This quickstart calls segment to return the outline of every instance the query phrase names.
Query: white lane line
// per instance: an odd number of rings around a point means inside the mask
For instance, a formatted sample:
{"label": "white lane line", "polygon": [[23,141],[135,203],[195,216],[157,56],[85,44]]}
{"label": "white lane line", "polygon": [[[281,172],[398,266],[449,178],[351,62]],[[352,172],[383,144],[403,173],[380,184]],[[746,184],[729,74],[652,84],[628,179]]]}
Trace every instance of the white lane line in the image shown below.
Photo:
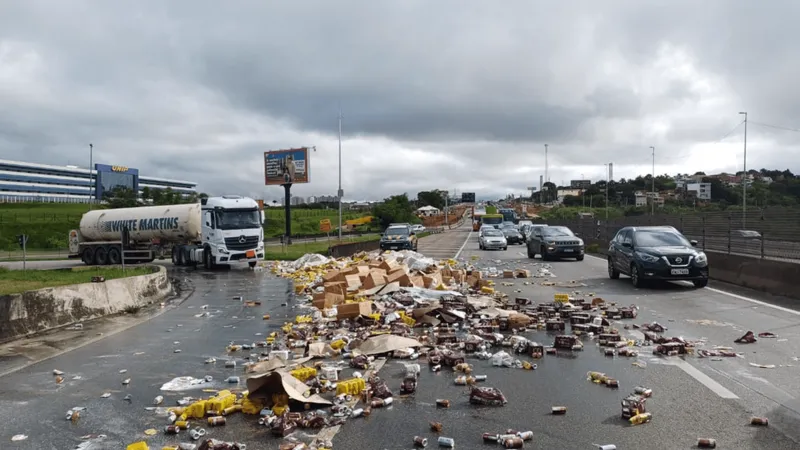
{"label": "white lane line", "polygon": [[[794,315],[800,316],[800,311],[776,305],[772,304],[748,297],[709,287],[703,289],[710,291],[733,298],[748,302],[754,304],[774,309],[776,310]],[[605,258],[600,257],[593,255],[586,255],[606,262]]]}
{"label": "white lane line", "polygon": [[464,242],[459,249],[456,254],[454,258],[454,259],[458,259],[458,258],[469,241],[473,233],[473,231],[469,231],[468,235]]}
{"label": "white lane line", "polygon": [[685,361],[677,359],[671,362],[671,364],[679,367],[686,373],[705,386],[720,397],[727,399],[738,399],[739,397],[735,394],[717,382],[695,367]]}

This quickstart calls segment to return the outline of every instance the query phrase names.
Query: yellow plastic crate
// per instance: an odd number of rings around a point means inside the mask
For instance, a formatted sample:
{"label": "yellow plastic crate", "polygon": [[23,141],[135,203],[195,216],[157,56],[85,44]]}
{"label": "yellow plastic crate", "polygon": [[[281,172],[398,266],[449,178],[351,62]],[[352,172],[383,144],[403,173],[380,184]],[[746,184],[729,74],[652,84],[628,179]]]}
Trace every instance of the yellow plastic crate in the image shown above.
{"label": "yellow plastic crate", "polygon": [[290,374],[295,378],[303,382],[307,381],[307,380],[317,376],[317,370],[312,367],[303,367],[290,371]]}
{"label": "yellow plastic crate", "polygon": [[200,400],[196,402],[189,405],[186,409],[184,413],[187,417],[191,418],[200,419],[204,418],[207,410],[207,400]]}
{"label": "yellow plastic crate", "polygon": [[141,441],[135,443],[129,444],[126,448],[126,450],[149,450],[149,447],[145,441]]}
{"label": "yellow plastic crate", "polygon": [[216,396],[209,399],[206,403],[206,411],[216,411],[220,412],[231,406],[235,403],[236,399],[236,395],[227,390],[219,391]]}
{"label": "yellow plastic crate", "polygon": [[346,380],[338,382],[336,391],[336,395],[359,395],[361,391],[365,389],[366,385],[364,378],[354,378],[352,379]]}

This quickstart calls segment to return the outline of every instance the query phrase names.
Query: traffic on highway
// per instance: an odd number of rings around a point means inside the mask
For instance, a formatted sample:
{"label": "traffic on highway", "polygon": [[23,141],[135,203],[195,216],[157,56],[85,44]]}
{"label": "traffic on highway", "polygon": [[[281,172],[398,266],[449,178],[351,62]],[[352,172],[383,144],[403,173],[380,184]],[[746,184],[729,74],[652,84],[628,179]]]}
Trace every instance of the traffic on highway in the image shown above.
{"label": "traffic on highway", "polygon": [[[510,246],[502,223],[478,228],[467,219],[462,226],[407,244],[412,232],[406,223],[390,226],[386,243],[407,247],[360,260],[343,259],[336,264],[318,255],[260,270],[207,271],[171,266],[172,275],[183,280],[185,296],[141,314],[141,324],[91,340],[92,328],[57,332],[47,339],[64,346],[63,353],[32,352],[33,344],[7,343],[1,346],[4,428],[0,438],[15,448],[199,448],[208,441],[252,448],[404,448],[425,442],[473,449],[489,444],[513,448],[641,448],[693,448],[712,441],[720,448],[763,449],[796,448],[799,437],[793,393],[800,388],[794,364],[796,310],[715,284],[700,290],[681,282],[662,282],[674,272],[657,272],[659,282],[646,282],[652,268],[686,264],[676,258],[689,255],[691,270],[705,271],[699,250],[672,228],[623,229],[609,245],[618,247],[608,258],[586,254],[581,239],[563,227],[523,224],[524,246]],[[201,400],[231,402],[231,413],[217,417],[207,406],[198,419],[186,412]],[[369,298],[369,305],[336,303],[350,292]],[[289,403],[274,403],[278,397],[256,397],[264,389],[288,394]],[[621,274],[629,275],[630,283],[614,282]],[[349,395],[347,385],[366,381]],[[562,250],[577,245],[579,256]],[[685,272],[675,272],[674,279],[687,279]],[[644,271],[624,270],[628,263]],[[317,330],[313,340],[305,330]]]}

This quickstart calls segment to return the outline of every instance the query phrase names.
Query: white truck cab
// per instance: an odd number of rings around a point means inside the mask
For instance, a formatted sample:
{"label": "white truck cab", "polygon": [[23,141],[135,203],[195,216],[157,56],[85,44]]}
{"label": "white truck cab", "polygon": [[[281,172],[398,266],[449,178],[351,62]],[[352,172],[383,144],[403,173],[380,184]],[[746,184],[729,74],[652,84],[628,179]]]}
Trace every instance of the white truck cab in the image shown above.
{"label": "white truck cab", "polygon": [[259,207],[259,203],[250,198],[232,195],[225,195],[218,197],[210,197],[201,201],[202,219],[201,217],[202,241],[201,248],[195,249],[191,258],[192,262],[202,262],[206,268],[210,269],[219,264],[242,263],[246,262],[253,268],[264,256],[264,233],[263,229],[264,213]]}

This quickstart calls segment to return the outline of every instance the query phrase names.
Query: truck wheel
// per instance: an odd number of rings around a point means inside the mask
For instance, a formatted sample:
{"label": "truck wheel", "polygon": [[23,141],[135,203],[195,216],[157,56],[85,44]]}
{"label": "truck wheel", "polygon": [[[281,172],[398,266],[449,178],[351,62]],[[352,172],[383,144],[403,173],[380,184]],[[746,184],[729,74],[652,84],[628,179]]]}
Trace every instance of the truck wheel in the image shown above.
{"label": "truck wheel", "polygon": [[82,261],[87,265],[93,265],[94,263],[94,252],[93,248],[89,247],[88,247],[83,250],[81,257]]}
{"label": "truck wheel", "polygon": [[184,266],[186,263],[184,248],[183,247],[179,247],[177,255],[178,262],[178,266]]}
{"label": "truck wheel", "polygon": [[108,265],[108,249],[105,247],[98,247],[95,252],[94,258],[97,265]]}
{"label": "truck wheel", "polygon": [[121,262],[121,253],[119,248],[115,247],[111,247],[108,251],[108,264],[113,265],[119,265]]}
{"label": "truck wheel", "polygon": [[203,264],[205,269],[207,270],[211,270],[215,269],[215,265],[216,266],[212,260],[212,257],[211,252],[209,247],[205,247],[203,250]]}
{"label": "truck wheel", "polygon": [[178,266],[179,264],[178,254],[179,248],[178,246],[173,246],[172,249],[171,254],[171,258],[173,265]]}

